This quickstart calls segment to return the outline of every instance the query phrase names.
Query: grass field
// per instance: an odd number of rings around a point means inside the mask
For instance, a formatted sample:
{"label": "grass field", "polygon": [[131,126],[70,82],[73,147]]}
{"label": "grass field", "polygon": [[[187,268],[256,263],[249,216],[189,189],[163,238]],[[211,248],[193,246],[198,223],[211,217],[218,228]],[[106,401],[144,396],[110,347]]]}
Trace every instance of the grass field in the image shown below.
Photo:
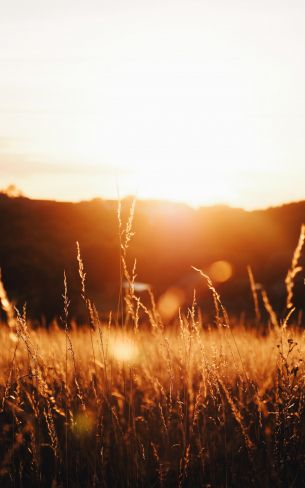
{"label": "grass field", "polygon": [[1,334],[0,380],[2,397],[0,420],[1,432],[1,486],[191,486],[302,486],[305,474],[304,363],[305,335],[297,330],[283,329],[273,330],[265,337],[242,327],[203,330],[195,315],[182,319],[178,330],[168,332],[160,327],[152,330],[123,332],[103,324],[97,328],[65,331],[58,329],[29,331],[21,321],[18,335],[3,326]]}
{"label": "grass field", "polygon": [[[305,471],[305,372],[304,364],[305,336],[302,330],[293,325],[293,280],[300,269],[298,262],[304,241],[304,227],[286,279],[287,295],[287,318],[280,321],[271,307],[266,291],[256,288],[253,273],[248,269],[257,319],[252,324],[230,320],[218,294],[209,278],[201,273],[214,298],[215,320],[209,323],[203,319],[195,300],[170,327],[164,325],[151,294],[151,305],[144,305],[134,292],[135,271],[129,272],[126,263],[126,254],[132,234],[132,214],[121,234],[121,272],[129,286],[125,296],[120,295],[117,317],[109,316],[109,322],[100,321],[98,312],[86,294],[86,277],[79,247],[78,260],[82,294],[88,314],[88,325],[80,328],[69,321],[69,303],[67,282],[64,278],[63,315],[60,326],[33,329],[27,321],[25,309],[21,314],[10,303],[2,283],[0,289],[1,303],[7,317],[7,323],[1,325],[0,386],[1,395],[0,414],[0,487],[284,487],[304,487]],[[268,324],[260,321],[258,291],[269,317]]]}

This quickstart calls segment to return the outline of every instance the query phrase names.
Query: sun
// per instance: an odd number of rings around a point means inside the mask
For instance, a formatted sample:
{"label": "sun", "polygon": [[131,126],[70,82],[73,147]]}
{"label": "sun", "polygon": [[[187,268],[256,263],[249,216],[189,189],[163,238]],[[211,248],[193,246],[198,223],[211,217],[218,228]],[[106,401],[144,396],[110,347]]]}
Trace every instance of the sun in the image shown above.
{"label": "sun", "polygon": [[153,168],[144,166],[133,174],[133,182],[131,185],[131,193],[135,193],[138,198],[168,200],[176,202],[183,202],[195,207],[205,204],[210,205],[218,203],[225,203],[237,201],[237,196],[236,192],[225,179],[220,177],[218,173],[204,166],[191,169],[190,171],[184,168],[175,167],[171,165],[156,164]]}

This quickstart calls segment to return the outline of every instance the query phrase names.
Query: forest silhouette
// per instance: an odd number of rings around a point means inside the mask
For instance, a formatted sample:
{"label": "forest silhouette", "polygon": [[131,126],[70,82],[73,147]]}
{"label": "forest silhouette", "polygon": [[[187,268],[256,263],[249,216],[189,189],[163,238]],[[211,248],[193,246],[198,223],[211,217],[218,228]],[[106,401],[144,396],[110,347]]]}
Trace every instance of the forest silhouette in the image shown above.
{"label": "forest silhouette", "polygon": [[[207,272],[212,264],[221,260],[230,263],[233,275],[227,282],[215,283],[225,305],[231,313],[238,315],[242,313],[252,316],[249,280],[246,266],[251,265],[256,281],[264,285],[275,310],[280,312],[285,310],[285,278],[298,237],[301,225],[305,219],[305,202],[298,202],[264,210],[251,211],[223,206],[214,206],[195,209],[183,204],[155,201],[137,201],[133,226],[134,234],[128,257],[130,265],[137,259],[136,280],[150,285],[156,299],[171,287],[182,291],[186,307],[189,303],[196,287],[199,304],[208,311],[209,292],[191,266],[195,266]],[[87,291],[102,314],[115,309],[120,285],[120,250],[117,212],[118,202],[98,199],[79,203],[33,200],[21,196],[11,197],[3,193],[0,196],[0,265],[4,283],[12,300],[20,308],[26,303],[29,317],[48,324],[62,313],[63,274],[66,270],[71,302],[70,315],[81,322],[85,313],[80,295],[80,287],[76,254],[76,241],[79,242],[87,278]],[[304,278],[302,272],[296,278],[294,300],[298,308],[302,310],[302,297],[304,293]],[[122,200],[122,218],[128,218],[131,197]]]}

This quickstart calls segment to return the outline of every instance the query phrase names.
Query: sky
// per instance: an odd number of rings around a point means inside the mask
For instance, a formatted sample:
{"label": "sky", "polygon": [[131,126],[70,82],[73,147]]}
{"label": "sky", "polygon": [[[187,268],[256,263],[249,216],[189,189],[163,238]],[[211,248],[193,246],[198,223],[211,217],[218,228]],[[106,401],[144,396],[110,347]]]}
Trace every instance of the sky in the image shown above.
{"label": "sky", "polygon": [[14,182],[29,197],[76,201],[95,197],[116,198],[132,193],[139,198],[156,198],[182,201],[194,206],[221,203],[252,209],[305,199],[305,2],[274,0],[98,0],[0,0],[0,189]]}

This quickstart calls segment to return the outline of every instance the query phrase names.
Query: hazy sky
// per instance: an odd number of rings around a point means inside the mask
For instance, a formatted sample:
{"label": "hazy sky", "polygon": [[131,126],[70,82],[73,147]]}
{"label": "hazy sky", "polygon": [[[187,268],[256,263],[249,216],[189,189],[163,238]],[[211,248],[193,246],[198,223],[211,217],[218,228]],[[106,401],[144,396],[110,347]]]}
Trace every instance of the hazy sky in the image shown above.
{"label": "hazy sky", "polygon": [[252,208],[305,198],[305,1],[270,0],[108,0],[0,0],[0,188],[15,182],[29,196],[74,200],[96,196],[113,197],[130,193],[146,198],[167,198],[195,204],[225,203]]}

